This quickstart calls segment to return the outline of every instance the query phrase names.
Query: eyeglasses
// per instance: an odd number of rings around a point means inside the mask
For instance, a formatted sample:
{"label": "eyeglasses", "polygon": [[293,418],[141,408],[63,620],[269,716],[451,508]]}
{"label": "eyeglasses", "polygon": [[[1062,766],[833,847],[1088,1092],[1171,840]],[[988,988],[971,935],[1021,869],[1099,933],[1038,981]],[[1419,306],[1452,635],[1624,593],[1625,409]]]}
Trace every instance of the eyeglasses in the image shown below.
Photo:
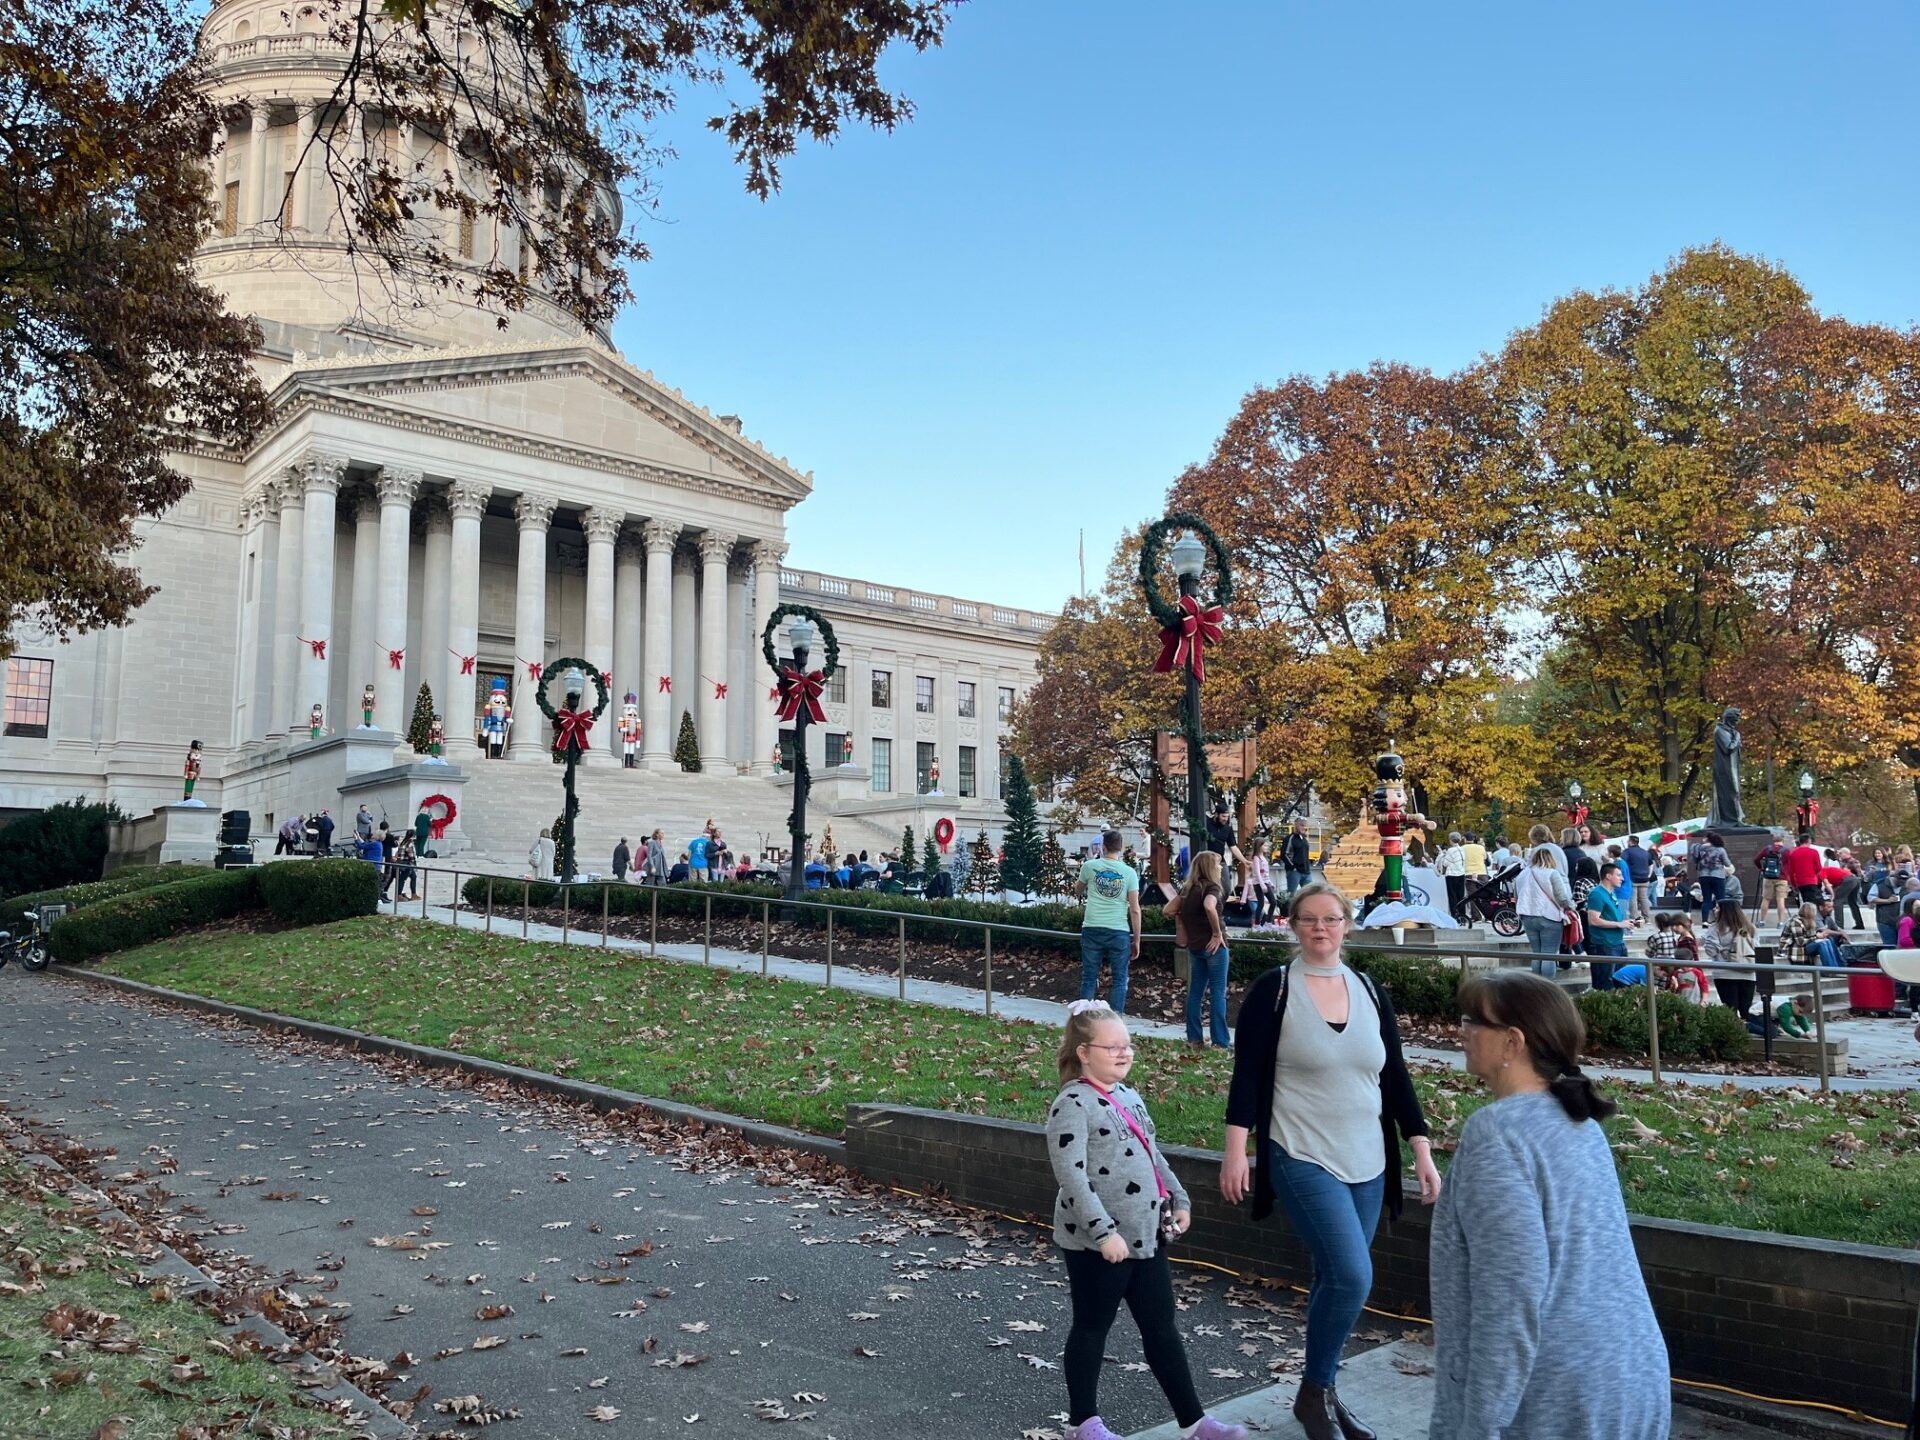
{"label": "eyeglasses", "polygon": [[1117,1058],[1127,1056],[1131,1056],[1134,1052],[1134,1048],[1131,1044],[1117,1045],[1106,1045],[1089,1042],[1087,1048],[1101,1049],[1108,1052]]}
{"label": "eyeglasses", "polygon": [[1459,1024],[1462,1028],[1469,1027],[1475,1027],[1488,1028],[1490,1023],[1473,1016],[1462,1014],[1459,1018]]}
{"label": "eyeglasses", "polygon": [[1302,916],[1289,921],[1294,928],[1336,928],[1346,923],[1345,916],[1317,917]]}

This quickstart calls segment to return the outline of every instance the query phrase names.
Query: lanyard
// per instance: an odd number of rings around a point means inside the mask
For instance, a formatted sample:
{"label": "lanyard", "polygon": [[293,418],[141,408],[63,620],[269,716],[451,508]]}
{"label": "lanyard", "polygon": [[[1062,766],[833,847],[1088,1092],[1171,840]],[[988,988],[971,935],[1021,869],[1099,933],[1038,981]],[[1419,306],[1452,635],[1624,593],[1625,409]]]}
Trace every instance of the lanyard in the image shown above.
{"label": "lanyard", "polygon": [[1157,1166],[1153,1160],[1153,1147],[1139,1125],[1120,1103],[1112,1099],[1111,1093],[1089,1078],[1082,1076],[1081,1081],[1108,1100],[1111,1107],[1128,1127],[1142,1146],[1154,1175],[1159,1196],[1164,1199],[1168,1193],[1164,1180],[1160,1177]]}

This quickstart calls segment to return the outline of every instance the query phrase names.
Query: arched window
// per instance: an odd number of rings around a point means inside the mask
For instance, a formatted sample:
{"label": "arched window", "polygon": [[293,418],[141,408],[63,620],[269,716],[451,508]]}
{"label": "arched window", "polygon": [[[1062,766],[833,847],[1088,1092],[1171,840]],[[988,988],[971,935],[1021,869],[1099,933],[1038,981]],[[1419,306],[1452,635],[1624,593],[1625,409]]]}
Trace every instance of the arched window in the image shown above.
{"label": "arched window", "polygon": [[233,34],[234,41],[243,41],[252,38],[252,26],[248,20],[242,19],[236,24]]}

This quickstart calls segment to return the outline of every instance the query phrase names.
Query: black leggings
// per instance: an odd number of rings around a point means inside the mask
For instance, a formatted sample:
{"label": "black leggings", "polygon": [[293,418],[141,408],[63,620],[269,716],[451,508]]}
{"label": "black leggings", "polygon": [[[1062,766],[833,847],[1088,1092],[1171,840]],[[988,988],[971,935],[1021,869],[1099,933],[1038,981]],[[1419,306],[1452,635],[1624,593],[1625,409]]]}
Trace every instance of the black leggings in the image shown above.
{"label": "black leggings", "polygon": [[1077,1426],[1098,1413],[1097,1394],[1107,1335],[1123,1299],[1140,1331],[1145,1359],[1173,1409],[1177,1423],[1183,1428],[1197,1423],[1205,1413],[1194,1389],[1182,1340],[1175,1327],[1175,1308],[1169,1265],[1164,1250],[1150,1258],[1109,1262],[1095,1250],[1068,1250],[1063,1252],[1070,1282],[1073,1318],[1064,1353],[1064,1368],[1069,1390],[1069,1426]]}
{"label": "black leggings", "polygon": [[1723,1004],[1732,1008],[1744,1018],[1751,1010],[1756,990],[1756,980],[1748,979],[1716,977],[1714,982],[1717,995]]}

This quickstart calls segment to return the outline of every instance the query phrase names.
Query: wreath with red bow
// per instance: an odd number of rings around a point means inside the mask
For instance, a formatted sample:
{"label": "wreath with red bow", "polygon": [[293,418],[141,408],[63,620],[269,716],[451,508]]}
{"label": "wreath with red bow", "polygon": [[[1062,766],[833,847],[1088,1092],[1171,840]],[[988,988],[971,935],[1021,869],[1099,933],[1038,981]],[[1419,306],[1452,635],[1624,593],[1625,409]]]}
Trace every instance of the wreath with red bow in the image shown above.
{"label": "wreath with red bow", "polygon": [[[1149,609],[1162,631],[1162,652],[1154,667],[1157,673],[1186,668],[1190,663],[1197,677],[1204,677],[1204,645],[1220,641],[1224,610],[1233,598],[1232,571],[1226,548],[1216,533],[1202,518],[1189,512],[1175,512],[1146,528],[1140,558],[1140,581]],[[1215,581],[1211,602],[1204,605],[1195,597],[1179,596],[1170,601],[1161,591],[1159,582],[1160,562],[1169,535],[1188,528],[1201,537],[1212,557]]]}
{"label": "wreath with red bow", "polygon": [[941,852],[945,853],[952,841],[957,830],[952,819],[943,817],[934,822],[933,837]]}
{"label": "wreath with red bow", "polygon": [[[836,636],[829,622],[813,607],[795,604],[780,604],[772,610],[762,631],[762,657],[779,682],[775,688],[780,720],[792,720],[805,704],[811,723],[824,723],[825,717],[820,701],[826,683],[838,669],[839,654]],[[782,662],[777,653],[773,639],[781,621],[795,614],[806,618],[819,632],[824,658],[821,665],[802,674],[791,662]]]}
{"label": "wreath with red bow", "polygon": [[[600,669],[579,658],[563,657],[544,666],[544,680],[534,691],[540,710],[555,726],[554,751],[556,755],[565,754],[570,741],[577,740],[580,752],[589,749],[588,733],[594,721],[606,710],[611,698],[610,686]],[[556,709],[547,696],[547,687],[554,677],[563,676],[573,668],[578,668],[597,690],[597,702],[590,710]]]}
{"label": "wreath with red bow", "polygon": [[[458,813],[457,806],[451,797],[444,794],[435,794],[426,797],[421,803],[421,808],[429,813],[429,835],[431,840],[441,840]],[[432,812],[436,806],[444,808],[444,814],[436,815]]]}

